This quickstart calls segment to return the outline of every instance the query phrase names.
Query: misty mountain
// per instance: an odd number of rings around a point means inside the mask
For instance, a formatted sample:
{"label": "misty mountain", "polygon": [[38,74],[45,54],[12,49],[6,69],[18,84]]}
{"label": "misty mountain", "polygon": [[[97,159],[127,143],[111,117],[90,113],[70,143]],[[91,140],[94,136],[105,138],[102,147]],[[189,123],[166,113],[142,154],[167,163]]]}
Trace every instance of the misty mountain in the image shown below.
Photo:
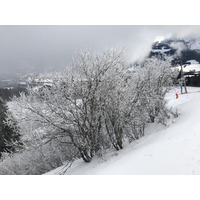
{"label": "misty mountain", "polygon": [[177,65],[179,61],[178,58],[181,58],[183,66],[184,65],[190,64],[194,64],[189,62],[192,60],[195,60],[197,65],[197,63],[200,63],[200,39],[167,39],[169,40],[158,41],[154,42],[152,46],[151,53],[150,51],[149,57],[161,55],[166,55],[171,56],[174,58],[172,62],[172,65]]}
{"label": "misty mountain", "polygon": [[[186,85],[191,86],[200,86],[200,39],[167,39],[169,40],[158,41],[154,42],[152,46],[151,53],[150,51],[149,57],[167,55],[172,57],[173,58],[171,63],[174,68],[179,70],[180,71],[181,69],[181,64],[186,82]],[[179,74],[177,78],[180,78],[180,73]]]}

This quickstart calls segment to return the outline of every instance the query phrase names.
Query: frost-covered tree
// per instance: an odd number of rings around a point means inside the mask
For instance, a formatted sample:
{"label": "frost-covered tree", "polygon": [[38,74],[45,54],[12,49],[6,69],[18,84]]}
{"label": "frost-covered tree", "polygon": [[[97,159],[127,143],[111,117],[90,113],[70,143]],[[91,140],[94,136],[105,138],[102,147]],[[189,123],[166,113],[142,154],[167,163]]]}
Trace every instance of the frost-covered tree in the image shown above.
{"label": "frost-covered tree", "polygon": [[[122,82],[116,77],[118,76],[119,78],[125,65],[124,57],[122,51],[109,50],[101,54],[88,52],[85,52],[78,54],[78,58],[74,59],[68,70],[59,78],[52,77],[52,87],[45,87],[29,88],[28,95],[22,94],[20,98],[15,98],[13,101],[17,109],[13,110],[13,114],[18,121],[23,137],[22,137],[27,146],[31,145],[36,147],[43,144],[56,139],[61,141],[65,140],[66,145],[73,145],[85,162],[90,162],[93,156],[102,149],[106,149],[112,145],[117,146],[113,139],[117,133],[115,130],[113,135],[109,130],[112,125],[109,116],[105,113],[109,110],[105,109],[105,105],[110,105],[115,102],[108,102],[113,99],[108,99],[108,96],[114,94],[113,90],[116,94],[116,86],[118,82]],[[108,134],[104,130],[106,129]]]}
{"label": "frost-covered tree", "polygon": [[165,102],[164,98],[167,92],[168,92],[172,85],[172,71],[170,67],[170,60],[165,60],[154,58],[150,58],[152,59],[147,59],[143,66],[141,70],[143,74],[144,78],[146,82],[144,89],[143,87],[144,93],[143,95],[147,98],[144,98],[145,101],[143,103],[148,106],[146,106],[149,119],[150,122],[154,122],[156,117],[158,117],[160,113],[162,113],[166,116],[168,115],[164,108],[165,108]]}
{"label": "frost-covered tree", "polygon": [[126,90],[126,103],[129,104],[125,106],[127,111],[125,115],[127,124],[125,128],[128,128],[127,133],[131,140],[137,139],[142,136],[144,136],[144,130],[147,123],[151,123],[156,122],[165,124],[166,119],[170,117],[171,114],[176,115],[171,109],[166,106],[165,95],[171,88],[173,80],[173,73],[171,69],[171,62],[170,58],[160,59],[155,57],[147,59],[140,65],[132,66],[131,70],[127,79]]}
{"label": "frost-covered tree", "polygon": [[[53,74],[47,78],[52,81],[50,86],[41,86],[33,87],[28,89],[28,94],[23,94],[18,98],[14,98],[12,102],[15,109],[12,109],[12,113],[8,116],[8,120],[13,116],[17,122],[26,150],[41,149],[45,150],[46,156],[50,158],[51,152],[55,145],[64,145],[60,152],[65,149],[68,161],[81,157],[86,162],[90,162],[95,154],[101,154],[103,150],[113,148],[119,150],[123,148],[123,143],[127,138],[131,141],[139,138],[144,135],[144,131],[147,123],[159,122],[164,124],[166,119],[170,116],[170,111],[166,106],[165,95],[169,90],[172,83],[170,65],[168,60],[160,60],[156,58],[152,58],[147,60],[141,65],[129,69],[123,51],[109,50],[100,54],[95,52],[86,51],[78,54],[71,64],[62,75]],[[52,163],[52,159],[47,160]]]}
{"label": "frost-covered tree", "polygon": [[10,118],[10,122],[12,123],[12,127],[11,127],[6,123],[5,122],[7,117],[7,113],[8,109],[6,103],[2,100],[4,99],[0,98],[0,157],[1,157],[2,152],[14,152],[20,145],[20,135],[15,125],[14,119],[12,118]]}

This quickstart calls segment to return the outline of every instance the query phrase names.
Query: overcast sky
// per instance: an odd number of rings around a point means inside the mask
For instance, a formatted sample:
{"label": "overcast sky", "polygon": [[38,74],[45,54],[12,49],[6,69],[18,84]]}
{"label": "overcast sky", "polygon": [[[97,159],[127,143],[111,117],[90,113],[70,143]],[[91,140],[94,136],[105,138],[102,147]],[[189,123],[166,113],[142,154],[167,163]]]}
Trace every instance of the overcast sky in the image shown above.
{"label": "overcast sky", "polygon": [[83,50],[90,48],[93,50],[103,50],[107,48],[126,48],[127,54],[129,61],[141,59],[145,56],[150,49],[152,43],[156,37],[161,36],[170,37],[168,36],[179,37],[198,37],[200,34],[200,26],[120,26],[60,26],[0,26],[0,72],[4,72],[13,73],[35,71],[35,72],[46,71],[59,71],[65,68],[71,62],[71,58],[75,55],[76,51]]}

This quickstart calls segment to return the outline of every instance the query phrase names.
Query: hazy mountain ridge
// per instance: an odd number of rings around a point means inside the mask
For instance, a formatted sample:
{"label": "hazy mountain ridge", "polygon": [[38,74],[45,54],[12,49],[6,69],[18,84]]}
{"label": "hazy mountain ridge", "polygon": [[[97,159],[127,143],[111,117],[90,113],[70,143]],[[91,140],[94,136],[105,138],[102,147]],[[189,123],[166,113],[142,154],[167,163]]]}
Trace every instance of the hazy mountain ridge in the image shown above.
{"label": "hazy mountain ridge", "polygon": [[189,39],[185,38],[187,39],[169,39],[161,41],[157,41],[152,44],[152,49],[149,55],[149,57],[161,55],[168,55],[173,57],[174,59],[172,63],[173,65],[177,65],[177,58],[181,58],[182,60],[182,64],[188,64],[187,61],[192,60],[196,60],[199,64],[200,62],[200,39]]}

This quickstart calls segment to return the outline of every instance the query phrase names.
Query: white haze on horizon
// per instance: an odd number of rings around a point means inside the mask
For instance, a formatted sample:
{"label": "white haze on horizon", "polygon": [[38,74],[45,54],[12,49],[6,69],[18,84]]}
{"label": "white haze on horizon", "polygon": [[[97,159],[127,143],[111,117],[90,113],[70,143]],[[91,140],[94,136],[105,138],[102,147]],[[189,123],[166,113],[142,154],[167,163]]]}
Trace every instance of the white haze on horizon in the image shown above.
{"label": "white haze on horizon", "polygon": [[198,38],[200,35],[200,26],[169,26],[165,25],[161,26],[156,25],[156,26],[145,25],[140,26],[136,25],[128,26],[123,25],[119,26],[102,26],[98,25],[92,26],[60,26],[0,26],[0,72],[5,72],[14,74],[21,73],[26,73],[32,71],[38,72],[51,71],[59,71],[68,66],[77,51],[90,48],[91,50],[100,51],[110,48],[125,48],[129,62],[140,61],[148,54],[151,49],[152,43],[159,37],[164,39],[169,38]]}

